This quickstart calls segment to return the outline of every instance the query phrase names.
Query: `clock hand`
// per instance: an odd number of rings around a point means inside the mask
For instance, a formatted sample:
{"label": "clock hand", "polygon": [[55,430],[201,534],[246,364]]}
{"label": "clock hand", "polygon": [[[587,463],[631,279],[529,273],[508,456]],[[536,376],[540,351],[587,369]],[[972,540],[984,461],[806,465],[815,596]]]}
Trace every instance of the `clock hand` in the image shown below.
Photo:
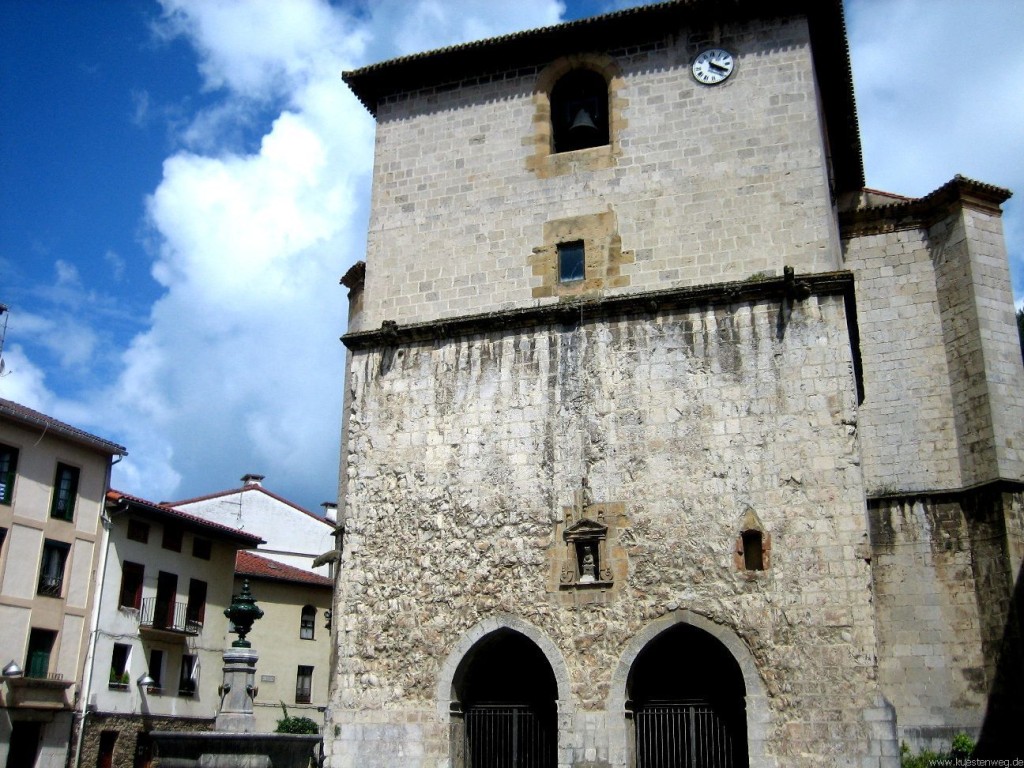
{"label": "clock hand", "polygon": [[728,67],[713,61],[709,61],[708,66],[721,72],[725,72],[728,71]]}

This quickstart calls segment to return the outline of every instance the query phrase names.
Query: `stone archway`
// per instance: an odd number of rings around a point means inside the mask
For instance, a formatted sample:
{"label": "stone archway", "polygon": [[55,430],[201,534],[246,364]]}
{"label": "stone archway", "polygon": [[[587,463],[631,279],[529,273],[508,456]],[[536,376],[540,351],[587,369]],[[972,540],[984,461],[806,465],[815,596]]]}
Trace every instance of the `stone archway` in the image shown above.
{"label": "stone archway", "polygon": [[563,729],[558,725],[566,720],[570,681],[561,655],[551,641],[532,625],[510,616],[499,616],[482,621],[463,636],[442,664],[436,690],[439,717],[448,725],[450,744],[450,765],[455,768],[528,764],[543,768],[554,768]]}
{"label": "stone archway", "polygon": [[[610,736],[621,765],[637,766],[636,723],[633,719],[636,704],[629,699],[631,687],[648,700],[662,696],[673,681],[671,675],[652,684],[638,682],[633,675],[638,669],[645,674],[643,667],[665,658],[665,644],[675,641],[707,656],[701,663],[709,661],[725,674],[726,710],[730,695],[734,704],[739,700],[744,717],[741,726],[733,730],[745,743],[739,745],[740,766],[755,768],[771,768],[776,762],[765,754],[764,738],[770,723],[770,713],[765,689],[752,656],[743,641],[729,628],[690,611],[682,610],[672,612],[650,624],[628,644],[613,674],[608,702]],[[679,691],[680,700],[691,693],[695,702],[706,692],[709,675],[701,675],[700,680],[687,690],[684,685]],[[726,717],[737,716],[735,709]]]}

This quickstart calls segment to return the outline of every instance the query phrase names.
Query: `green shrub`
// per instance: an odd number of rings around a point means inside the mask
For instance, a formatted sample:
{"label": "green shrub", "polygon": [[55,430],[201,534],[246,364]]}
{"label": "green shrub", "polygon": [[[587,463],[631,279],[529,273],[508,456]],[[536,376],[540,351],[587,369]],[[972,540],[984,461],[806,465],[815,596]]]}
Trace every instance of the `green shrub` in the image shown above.
{"label": "green shrub", "polygon": [[975,746],[973,740],[964,733],[959,733],[953,740],[951,747],[948,752],[938,753],[926,750],[916,755],[911,754],[910,749],[906,743],[901,744],[901,768],[934,768],[936,761],[945,760],[951,760],[955,758],[963,759],[972,756]]}
{"label": "green shrub", "polygon": [[281,705],[283,712],[283,718],[277,721],[276,733],[297,734],[318,734],[320,730],[316,722],[307,717],[289,717],[286,706],[282,700]]}

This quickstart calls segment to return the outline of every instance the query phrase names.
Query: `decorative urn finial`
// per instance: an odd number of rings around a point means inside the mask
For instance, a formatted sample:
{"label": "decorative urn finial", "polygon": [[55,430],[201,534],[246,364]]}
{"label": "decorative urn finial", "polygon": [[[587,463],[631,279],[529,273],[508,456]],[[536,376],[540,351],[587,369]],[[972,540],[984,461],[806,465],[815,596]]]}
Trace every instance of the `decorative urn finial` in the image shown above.
{"label": "decorative urn finial", "polygon": [[241,594],[234,595],[231,605],[223,612],[231,622],[239,639],[232,642],[232,647],[245,648],[251,648],[251,643],[245,639],[255,621],[263,617],[264,612],[256,606],[255,601],[250,591],[248,579],[244,579]]}

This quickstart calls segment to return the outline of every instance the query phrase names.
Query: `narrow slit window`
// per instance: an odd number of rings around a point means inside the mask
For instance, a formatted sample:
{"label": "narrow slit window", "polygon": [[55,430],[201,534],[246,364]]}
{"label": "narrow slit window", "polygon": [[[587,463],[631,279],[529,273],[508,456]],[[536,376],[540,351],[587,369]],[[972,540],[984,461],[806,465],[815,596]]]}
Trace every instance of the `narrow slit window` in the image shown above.
{"label": "narrow slit window", "polygon": [[745,569],[749,571],[760,571],[764,570],[763,543],[763,536],[761,532],[756,530],[749,530],[742,533],[744,565]]}
{"label": "narrow slit window", "polygon": [[585,276],[585,248],[582,240],[557,244],[559,278],[559,282],[570,282],[582,280]]}

